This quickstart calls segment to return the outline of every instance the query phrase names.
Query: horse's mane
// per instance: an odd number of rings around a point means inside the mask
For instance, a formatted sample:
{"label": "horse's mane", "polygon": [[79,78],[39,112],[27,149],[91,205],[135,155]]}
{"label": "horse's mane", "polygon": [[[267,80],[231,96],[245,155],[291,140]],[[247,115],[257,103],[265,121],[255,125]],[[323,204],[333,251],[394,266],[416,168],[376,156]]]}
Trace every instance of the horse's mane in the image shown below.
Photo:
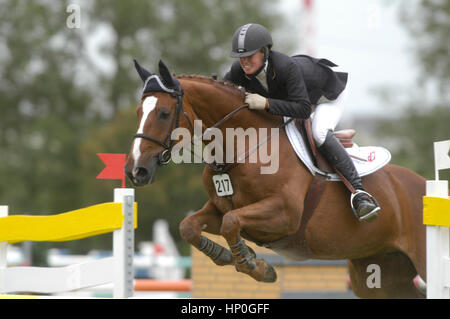
{"label": "horse's mane", "polygon": [[215,80],[214,78],[196,74],[194,75],[189,75],[184,74],[176,76],[177,79],[184,79],[210,84],[219,88],[225,90],[233,95],[238,96],[243,99],[245,93],[245,89],[242,87],[238,86],[233,83],[221,80]]}
{"label": "horse's mane", "polygon": [[[205,83],[213,86],[241,99],[243,102],[245,97],[245,88],[238,86],[233,83],[227,81],[219,80],[215,80],[214,78],[201,75],[190,75],[182,74],[177,76],[175,75],[177,79],[182,80],[187,80],[196,82]],[[268,113],[264,112],[254,112],[253,114],[256,116],[261,116],[265,118],[275,122],[279,125],[280,118],[277,116],[273,116]]]}

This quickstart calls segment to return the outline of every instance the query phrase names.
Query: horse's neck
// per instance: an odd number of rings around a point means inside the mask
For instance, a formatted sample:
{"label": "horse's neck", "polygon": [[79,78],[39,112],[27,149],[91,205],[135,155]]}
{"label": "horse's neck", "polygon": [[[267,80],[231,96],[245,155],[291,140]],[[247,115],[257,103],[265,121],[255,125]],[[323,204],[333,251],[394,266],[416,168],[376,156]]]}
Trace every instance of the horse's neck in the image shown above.
{"label": "horse's neck", "polygon": [[225,94],[225,93],[213,85],[201,82],[187,81],[183,86],[190,105],[197,119],[201,120],[204,127],[210,127],[216,123],[230,112],[236,107],[244,103],[240,101],[238,97]]}
{"label": "horse's neck", "polygon": [[[274,142],[275,138],[279,141],[280,135],[272,129],[277,128],[282,122],[282,118],[271,115],[264,111],[256,111],[243,109],[229,118],[217,127],[221,132],[221,134],[215,130],[211,130],[212,137],[208,135],[203,141],[205,145],[206,156],[213,156],[214,161],[227,164],[240,162],[239,169],[245,169],[246,163],[253,163],[254,157],[262,154],[266,157],[264,160],[266,164],[269,157],[269,164],[264,165],[269,171],[273,168],[278,169],[278,154],[282,147],[281,144]],[[194,119],[198,119],[202,121],[202,129],[204,134],[206,129],[212,127],[240,106],[244,105],[244,96],[238,92],[229,92],[229,89],[220,87],[220,84],[199,85],[195,85],[191,83],[186,83],[185,90],[186,101],[190,106]],[[266,148],[266,156],[260,149],[261,144],[265,147],[271,147],[269,152]],[[305,174],[309,173],[305,167]],[[210,144],[214,147],[209,148]],[[266,142],[270,139],[270,143]],[[210,155],[207,154],[211,151]]]}
{"label": "horse's neck", "polygon": [[[244,104],[243,96],[233,93],[228,92],[229,88],[221,88],[218,84],[208,83],[196,83],[192,81],[188,81],[185,86],[187,89],[185,91],[196,117],[201,120],[204,128],[211,127],[240,106]],[[253,127],[274,127],[278,122],[270,115],[257,112],[250,112],[247,110],[242,110],[227,120],[223,127],[240,127],[244,128]]]}

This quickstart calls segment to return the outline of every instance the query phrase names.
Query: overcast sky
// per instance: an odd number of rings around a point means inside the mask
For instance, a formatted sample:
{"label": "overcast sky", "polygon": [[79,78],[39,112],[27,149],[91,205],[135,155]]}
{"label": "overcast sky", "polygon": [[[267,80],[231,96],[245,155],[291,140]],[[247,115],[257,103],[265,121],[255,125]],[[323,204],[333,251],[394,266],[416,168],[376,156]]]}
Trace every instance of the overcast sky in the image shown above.
{"label": "overcast sky", "polygon": [[[418,4],[418,0],[347,0],[343,1],[333,0],[314,0],[314,11],[313,22],[315,33],[313,40],[315,51],[315,56],[329,59],[339,65],[338,69],[349,72],[347,112],[352,116],[388,114],[392,112],[398,112],[398,105],[390,106],[380,105],[380,100],[373,94],[373,89],[381,86],[396,87],[399,91],[399,95],[405,95],[415,80],[418,72],[409,48],[413,45],[411,38],[399,20],[399,6],[406,1],[410,5]],[[302,0],[282,0],[282,10],[296,30],[301,33],[301,14]],[[299,44],[298,52],[302,53],[302,48]]]}

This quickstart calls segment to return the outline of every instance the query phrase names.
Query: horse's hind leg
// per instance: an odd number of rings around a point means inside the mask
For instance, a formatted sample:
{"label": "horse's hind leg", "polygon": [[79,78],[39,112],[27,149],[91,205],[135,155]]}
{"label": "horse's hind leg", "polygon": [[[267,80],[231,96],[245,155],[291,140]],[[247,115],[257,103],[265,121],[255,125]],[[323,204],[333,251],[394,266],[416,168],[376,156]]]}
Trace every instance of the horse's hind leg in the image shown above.
{"label": "horse's hind leg", "polygon": [[387,253],[360,259],[354,259],[348,261],[352,289],[356,296],[363,298],[424,298],[425,296],[418,291],[414,284],[413,280],[417,272],[410,259],[404,253],[397,251],[398,252]]}
{"label": "horse's hind leg", "polygon": [[193,214],[186,217],[180,224],[180,233],[182,238],[189,243],[201,251],[206,255],[211,258],[214,263],[220,266],[233,264],[233,259],[230,251],[222,246],[209,239],[201,234],[202,230],[210,233],[219,235],[223,216],[217,209],[214,204],[209,201],[203,206],[203,208]]}

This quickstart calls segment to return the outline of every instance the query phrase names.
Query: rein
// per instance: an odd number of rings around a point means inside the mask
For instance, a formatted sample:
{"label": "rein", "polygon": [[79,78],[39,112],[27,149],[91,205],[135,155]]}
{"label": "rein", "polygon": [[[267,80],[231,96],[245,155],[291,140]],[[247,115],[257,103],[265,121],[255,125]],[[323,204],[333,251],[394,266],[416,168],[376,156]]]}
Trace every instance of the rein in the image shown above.
{"label": "rein", "polygon": [[[177,99],[177,103],[174,116],[171,123],[168,133],[164,141],[161,141],[153,137],[143,134],[135,134],[132,138],[142,138],[157,143],[165,149],[158,154],[158,165],[165,165],[170,162],[172,154],[171,154],[175,141],[170,138],[173,130],[179,127],[180,116],[181,110],[189,125],[192,131],[194,131],[193,125],[183,105],[182,98],[184,94],[183,90],[180,88],[179,90],[165,91]],[[247,149],[244,153],[237,157],[237,161],[228,164],[222,163],[208,163],[201,157],[202,163],[206,165],[215,172],[220,175],[228,173],[233,168],[243,161],[259,148],[262,145],[270,140],[274,135],[273,133],[263,141],[259,142],[259,144],[251,149]],[[202,138],[210,130],[219,126],[234,116],[241,111],[248,108],[248,104],[243,104],[226,115],[212,126],[206,129],[202,135]],[[284,122],[277,127],[279,129],[283,128],[295,119],[291,117],[288,121]],[[235,209],[231,194],[226,196],[226,197],[230,203],[231,209]],[[191,147],[190,151],[194,156],[198,157]],[[196,140],[194,137],[191,141],[191,145],[194,145]]]}
{"label": "rein", "polygon": [[[193,132],[193,125],[183,105],[182,98],[184,94],[183,89],[179,90],[166,92],[177,99],[177,103],[174,116],[171,123],[168,133],[163,141],[144,134],[135,134],[132,138],[142,138],[156,143],[164,148],[164,150],[158,154],[158,165],[165,165],[169,163],[171,159],[171,152],[174,146],[175,141],[170,138],[173,130],[179,127],[180,116],[181,110],[189,125]],[[236,162],[226,164],[222,163],[219,164],[215,163],[208,163],[201,159],[203,164],[207,165],[214,171],[220,174],[226,173],[239,164],[239,161],[243,161],[261,146],[272,138],[274,134],[271,134],[268,138],[261,142],[255,147],[246,151],[238,157]],[[202,137],[210,130],[219,126],[234,116],[241,111],[248,108],[248,104],[243,104],[226,115],[212,126],[206,129],[202,136]],[[279,125],[278,128],[280,129],[290,123],[293,119],[292,117],[290,120]],[[198,155],[190,148],[191,154],[198,157]],[[191,139],[191,145],[195,144],[195,139]]]}

